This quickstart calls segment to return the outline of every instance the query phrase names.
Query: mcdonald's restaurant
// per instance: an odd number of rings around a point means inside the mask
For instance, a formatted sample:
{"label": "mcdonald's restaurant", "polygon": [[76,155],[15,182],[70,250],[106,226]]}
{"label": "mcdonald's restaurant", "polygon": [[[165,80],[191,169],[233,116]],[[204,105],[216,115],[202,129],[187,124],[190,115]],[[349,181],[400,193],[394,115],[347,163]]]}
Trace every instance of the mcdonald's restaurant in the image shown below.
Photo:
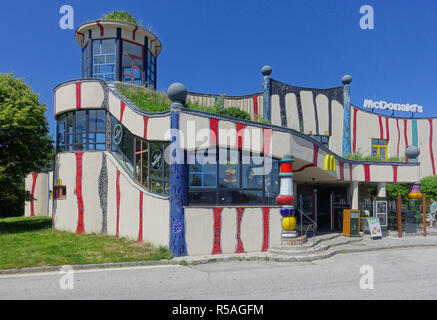
{"label": "mcdonald's restaurant", "polygon": [[[82,54],[81,78],[64,81],[54,88],[57,151],[53,171],[31,173],[26,179],[26,189],[33,195],[25,210],[26,216],[50,215],[56,229],[80,233],[99,233],[167,246],[175,256],[267,251],[272,247],[293,239],[312,236],[315,232],[343,232],[345,210],[359,210],[361,218],[378,217],[382,227],[389,226],[389,207],[386,198],[386,185],[400,183],[413,185],[423,177],[435,174],[434,151],[437,147],[434,130],[437,124],[436,118],[401,117],[387,116],[353,104],[351,95],[352,77],[346,75],[330,88],[305,88],[275,80],[272,67],[264,66],[259,77],[262,84],[251,93],[233,96],[191,92],[188,84],[174,83],[168,89],[166,94],[157,92],[158,59],[162,49],[161,40],[148,30],[121,21],[87,21],[76,29],[75,39]],[[147,103],[157,101],[153,108]]]}

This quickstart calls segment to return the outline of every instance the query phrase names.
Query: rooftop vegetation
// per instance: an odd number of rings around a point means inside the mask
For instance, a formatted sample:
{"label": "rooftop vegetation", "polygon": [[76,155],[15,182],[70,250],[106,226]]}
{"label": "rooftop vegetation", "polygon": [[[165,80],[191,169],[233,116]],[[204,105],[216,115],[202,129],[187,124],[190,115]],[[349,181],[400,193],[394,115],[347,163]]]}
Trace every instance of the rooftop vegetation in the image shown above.
{"label": "rooftop vegetation", "polygon": [[[117,83],[117,88],[121,94],[122,94],[134,103],[137,107],[146,112],[152,113],[159,112],[165,112],[170,110],[171,101],[164,92],[155,90],[148,88],[121,83]],[[201,111],[209,113],[222,115],[245,120],[251,120],[250,114],[235,107],[231,107],[223,109],[221,105],[223,97],[217,101],[214,106],[204,106],[197,103],[186,102],[186,107],[190,109]],[[267,123],[260,115],[256,121],[263,123]]]}
{"label": "rooftop vegetation", "polygon": [[113,11],[107,14],[104,14],[101,19],[104,20],[118,21],[127,23],[132,24],[138,26],[142,26],[142,21],[137,21],[135,17],[134,17],[129,13],[124,11],[124,10],[121,10],[117,11]]}
{"label": "rooftop vegetation", "polygon": [[348,155],[344,157],[345,159],[358,161],[375,162],[405,162],[405,157],[400,157],[402,158],[396,157],[391,157],[386,160],[375,156],[366,156],[362,154],[359,152],[355,153],[353,153]]}

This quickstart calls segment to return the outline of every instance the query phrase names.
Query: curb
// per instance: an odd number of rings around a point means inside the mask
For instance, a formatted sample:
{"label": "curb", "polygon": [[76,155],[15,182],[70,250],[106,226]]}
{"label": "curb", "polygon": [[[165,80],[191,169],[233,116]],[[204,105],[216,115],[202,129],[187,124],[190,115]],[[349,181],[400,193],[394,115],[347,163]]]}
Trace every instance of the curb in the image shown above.
{"label": "curb", "polygon": [[[75,270],[82,270],[114,268],[132,267],[141,266],[146,266],[169,265],[175,265],[179,263],[174,260],[163,259],[158,261],[147,261],[127,262],[109,263],[95,264],[73,265],[69,265]],[[52,272],[56,272],[60,271],[63,266],[48,266],[44,267],[30,267],[18,269],[4,269],[0,270],[0,275],[17,274],[31,273]]]}
{"label": "curb", "polygon": [[[122,262],[114,263],[91,264],[77,265],[70,265],[75,270],[107,269],[116,268],[144,266],[173,265],[182,265],[180,261],[185,261],[185,266],[193,266],[203,264],[218,262],[243,261],[256,261],[279,262],[308,262],[325,259],[329,258],[337,254],[343,254],[359,252],[364,252],[402,248],[416,248],[437,247],[437,243],[432,244],[403,244],[380,247],[353,248],[347,249],[328,249],[318,254],[303,256],[270,256],[266,253],[235,255],[210,258],[196,258],[182,257],[174,258],[170,260],[166,259],[155,261]],[[32,267],[17,269],[6,269],[0,270],[0,275],[22,274],[31,273],[54,272],[59,272],[63,266],[47,266],[45,267]]]}

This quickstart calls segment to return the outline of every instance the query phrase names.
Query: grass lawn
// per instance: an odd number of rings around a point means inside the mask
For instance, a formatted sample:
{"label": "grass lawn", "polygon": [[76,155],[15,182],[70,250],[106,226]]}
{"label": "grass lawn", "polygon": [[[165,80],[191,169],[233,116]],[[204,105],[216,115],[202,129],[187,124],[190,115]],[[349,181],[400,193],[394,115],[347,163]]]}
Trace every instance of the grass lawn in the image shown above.
{"label": "grass lawn", "polygon": [[147,243],[141,243],[111,236],[76,234],[51,229],[51,218],[42,217],[26,218],[14,218],[0,219],[0,269],[65,265],[137,261],[171,259],[172,255],[165,246],[157,248]]}

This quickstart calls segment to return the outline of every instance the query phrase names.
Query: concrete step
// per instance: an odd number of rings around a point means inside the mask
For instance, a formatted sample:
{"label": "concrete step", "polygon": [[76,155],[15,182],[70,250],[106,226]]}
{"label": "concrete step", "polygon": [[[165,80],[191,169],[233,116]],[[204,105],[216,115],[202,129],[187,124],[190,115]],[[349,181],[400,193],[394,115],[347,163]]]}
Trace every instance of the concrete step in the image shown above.
{"label": "concrete step", "polygon": [[301,247],[295,246],[288,246],[290,247],[281,246],[280,248],[276,247],[273,248],[268,251],[270,255],[286,256],[307,257],[312,255],[316,255],[329,249],[334,247],[347,245],[355,242],[359,242],[363,240],[362,238],[352,238],[340,237],[336,237],[325,241],[320,242],[314,246]]}
{"label": "concrete step", "polygon": [[309,238],[307,242],[301,245],[290,246],[286,245],[279,245],[272,248],[274,249],[286,249],[292,247],[292,248],[301,249],[311,248],[320,243],[331,240],[337,238],[341,236],[341,234],[337,233],[333,233],[331,234],[319,235],[315,237]]}

